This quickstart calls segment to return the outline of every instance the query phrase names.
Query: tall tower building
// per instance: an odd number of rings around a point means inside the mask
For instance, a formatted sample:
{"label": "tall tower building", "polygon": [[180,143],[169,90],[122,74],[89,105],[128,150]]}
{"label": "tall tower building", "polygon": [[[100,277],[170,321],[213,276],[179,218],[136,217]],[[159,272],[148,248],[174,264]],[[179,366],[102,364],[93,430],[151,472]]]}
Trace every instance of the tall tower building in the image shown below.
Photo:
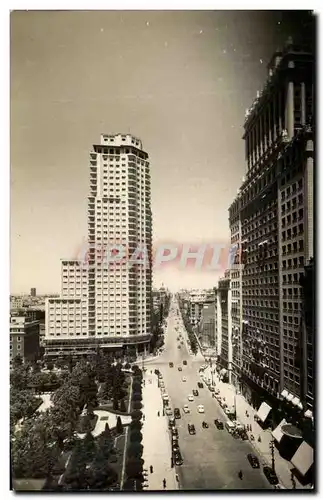
{"label": "tall tower building", "polygon": [[138,350],[145,350],[150,338],[152,268],[152,225],[150,171],[148,155],[143,149],[141,141],[130,135],[101,135],[100,144],[95,144],[90,152],[89,165],[89,175],[90,185],[88,201],[88,243],[77,259],[62,260],[62,287],[60,299],[47,299],[46,332],[46,355],[60,355],[65,353],[80,354],[87,354],[97,348],[119,348],[134,347]]}
{"label": "tall tower building", "polygon": [[31,288],[30,292],[30,296],[32,297],[36,297],[36,288]]}

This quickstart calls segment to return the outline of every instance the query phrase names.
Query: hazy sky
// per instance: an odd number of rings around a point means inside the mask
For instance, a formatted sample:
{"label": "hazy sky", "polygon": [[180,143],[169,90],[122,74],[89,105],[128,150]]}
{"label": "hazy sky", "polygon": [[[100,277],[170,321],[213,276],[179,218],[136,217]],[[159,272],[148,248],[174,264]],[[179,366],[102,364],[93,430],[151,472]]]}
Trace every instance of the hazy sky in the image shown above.
{"label": "hazy sky", "polygon": [[[273,52],[286,37],[286,17],[282,12],[188,11],[98,11],[94,12],[70,11],[16,11],[11,14],[11,293],[29,292],[30,287],[36,287],[39,293],[58,292],[60,288],[60,258],[75,256],[87,232],[88,156],[92,143],[99,143],[100,133],[130,132],[142,139],[144,148],[150,155],[152,182],[152,200],[154,241],[177,241],[187,243],[221,241],[229,237],[228,208],[235,196],[245,171],[243,133],[244,110],[250,106],[266,77],[266,66]],[[218,276],[209,272],[177,272],[171,268],[155,274],[155,284],[163,282],[172,287],[192,287],[215,286]]]}

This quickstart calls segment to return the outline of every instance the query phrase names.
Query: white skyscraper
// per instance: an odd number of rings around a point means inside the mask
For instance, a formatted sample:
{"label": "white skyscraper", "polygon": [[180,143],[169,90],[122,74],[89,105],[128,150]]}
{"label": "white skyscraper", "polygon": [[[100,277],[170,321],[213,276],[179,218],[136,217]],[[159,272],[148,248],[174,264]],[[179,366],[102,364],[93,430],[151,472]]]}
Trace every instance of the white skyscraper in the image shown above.
{"label": "white skyscraper", "polygon": [[94,145],[90,154],[89,168],[90,186],[88,201],[88,244],[82,250],[77,259],[62,260],[62,283],[61,298],[46,300],[46,356],[54,356],[70,353],[75,355],[93,352],[97,347],[106,348],[119,348],[133,346],[140,350],[145,350],[150,338],[151,292],[152,272],[151,268],[152,232],[150,173],[148,154],[142,150],[142,142],[131,135],[102,135],[100,144]]}

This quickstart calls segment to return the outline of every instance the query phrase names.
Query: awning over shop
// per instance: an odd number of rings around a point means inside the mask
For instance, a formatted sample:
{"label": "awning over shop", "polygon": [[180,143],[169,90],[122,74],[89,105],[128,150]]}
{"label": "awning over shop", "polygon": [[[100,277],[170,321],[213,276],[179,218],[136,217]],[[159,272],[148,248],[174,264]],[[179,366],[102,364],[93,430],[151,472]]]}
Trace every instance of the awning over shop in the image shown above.
{"label": "awning over shop", "polygon": [[220,375],[224,375],[228,372],[227,371],[224,367],[222,370],[221,368]]}
{"label": "awning over shop", "polygon": [[290,393],[289,392],[286,398],[287,400],[291,402],[293,400],[294,396]]}
{"label": "awning over shop", "polygon": [[279,444],[284,434],[283,433],[281,429],[282,426],[288,423],[287,422],[284,418],[280,423],[274,430],[272,433],[272,435]]}
{"label": "awning over shop", "polygon": [[281,395],[283,398],[287,398],[288,394],[288,391],[285,389],[284,389],[281,394]]}
{"label": "awning over shop", "polygon": [[313,418],[313,415],[311,410],[306,410],[304,414],[305,417],[309,418]]}
{"label": "awning over shop", "polygon": [[302,439],[302,434],[301,430],[294,425],[292,424],[287,423],[287,424],[282,425],[281,430],[283,434],[292,438],[297,439]]}
{"label": "awning over shop", "polygon": [[272,408],[265,402],[263,402],[258,410],[257,415],[260,420],[264,423],[269,415],[271,411]]}
{"label": "awning over shop", "polygon": [[307,442],[303,441],[292,458],[291,462],[302,475],[305,476],[314,462],[314,456],[313,449]]}
{"label": "awning over shop", "polygon": [[298,406],[300,402],[300,399],[296,396],[292,399],[292,403],[296,406]]}

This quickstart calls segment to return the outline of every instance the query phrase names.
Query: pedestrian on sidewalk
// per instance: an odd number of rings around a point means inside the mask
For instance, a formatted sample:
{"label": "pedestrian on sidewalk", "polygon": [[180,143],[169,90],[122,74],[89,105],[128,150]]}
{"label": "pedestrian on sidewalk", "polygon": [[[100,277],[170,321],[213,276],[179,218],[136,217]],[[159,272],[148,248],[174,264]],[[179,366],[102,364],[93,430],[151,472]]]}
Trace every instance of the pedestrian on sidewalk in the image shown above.
{"label": "pedestrian on sidewalk", "polygon": [[164,477],[163,482],[163,489],[166,489],[166,480]]}
{"label": "pedestrian on sidewalk", "polygon": [[179,477],[177,473],[175,476],[177,482],[179,482]]}

